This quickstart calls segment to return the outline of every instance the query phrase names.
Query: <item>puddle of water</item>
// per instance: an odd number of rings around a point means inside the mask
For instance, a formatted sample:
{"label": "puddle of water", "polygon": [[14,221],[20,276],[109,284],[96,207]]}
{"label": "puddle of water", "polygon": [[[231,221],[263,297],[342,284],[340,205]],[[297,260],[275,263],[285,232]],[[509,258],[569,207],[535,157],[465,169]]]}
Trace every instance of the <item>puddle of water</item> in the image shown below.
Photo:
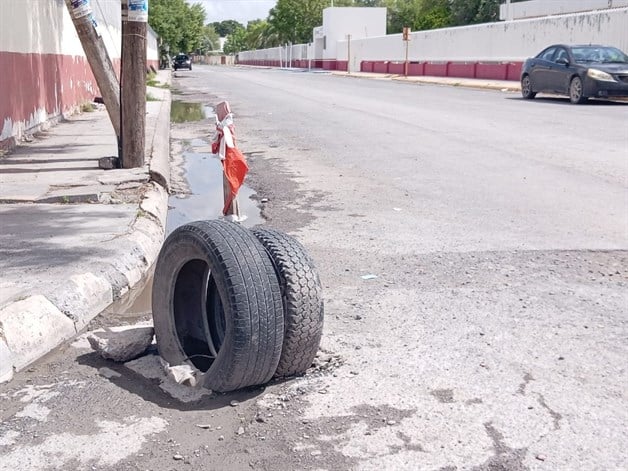
{"label": "puddle of water", "polygon": [[142,279],[131,289],[124,295],[113,303],[99,316],[92,321],[88,327],[92,330],[97,328],[112,327],[122,325],[130,324],[149,319],[152,313],[152,300],[153,266]]}
{"label": "puddle of water", "polygon": [[[169,197],[169,203],[170,209],[168,213],[166,230],[168,234],[181,225],[192,221],[222,218],[223,198],[223,187],[222,166],[220,160],[210,153],[184,152],[186,176],[191,193],[190,195]],[[239,190],[238,199],[240,206],[241,215],[246,216],[246,220],[242,224],[248,228],[264,222],[257,204],[250,198],[256,193],[244,184]],[[203,140],[200,145],[207,145]]]}
{"label": "puddle of water", "polygon": [[[169,209],[167,219],[166,233],[169,234],[180,225],[197,220],[221,218],[223,206],[222,167],[220,160],[214,154],[198,152],[186,152],[184,155],[186,176],[191,194],[180,197],[175,195],[169,198]],[[153,267],[137,285],[121,298],[109,306],[93,327],[105,327],[141,320],[152,313],[152,299]],[[241,223],[248,228],[264,222],[258,206],[251,197],[256,193],[244,184],[239,191],[238,197],[241,213],[247,219]],[[202,139],[194,139],[190,142],[193,148],[207,147],[208,143]]]}
{"label": "puddle of water", "polygon": [[180,123],[194,121],[198,121],[209,118],[215,115],[213,107],[199,103],[195,103],[185,102],[177,100],[173,100],[171,103],[171,122],[176,123]]}

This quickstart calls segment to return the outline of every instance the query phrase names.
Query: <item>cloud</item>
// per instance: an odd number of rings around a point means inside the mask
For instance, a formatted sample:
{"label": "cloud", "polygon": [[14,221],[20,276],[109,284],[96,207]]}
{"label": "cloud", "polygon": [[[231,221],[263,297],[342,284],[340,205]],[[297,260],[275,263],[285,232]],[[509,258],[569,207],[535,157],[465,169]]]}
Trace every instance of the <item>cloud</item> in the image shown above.
{"label": "cloud", "polygon": [[200,3],[204,6],[207,16],[206,21],[209,23],[226,20],[233,19],[245,25],[248,21],[258,19],[265,19],[268,15],[269,10],[276,5],[276,0],[201,0]]}

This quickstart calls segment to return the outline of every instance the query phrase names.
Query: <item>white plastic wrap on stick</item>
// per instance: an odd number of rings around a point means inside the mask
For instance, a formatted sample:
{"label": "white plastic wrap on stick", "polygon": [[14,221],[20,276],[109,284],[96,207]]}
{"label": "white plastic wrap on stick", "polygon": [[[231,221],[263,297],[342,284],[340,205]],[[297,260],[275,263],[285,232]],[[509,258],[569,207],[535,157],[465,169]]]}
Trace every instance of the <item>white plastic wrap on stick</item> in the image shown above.
{"label": "white plastic wrap on stick", "polygon": [[218,121],[218,117],[216,120],[216,132],[213,137],[212,143],[219,143],[218,152],[217,152],[221,160],[225,160],[226,156],[226,147],[233,148],[235,147],[232,130],[234,125],[233,118],[233,114],[229,113],[222,121]]}

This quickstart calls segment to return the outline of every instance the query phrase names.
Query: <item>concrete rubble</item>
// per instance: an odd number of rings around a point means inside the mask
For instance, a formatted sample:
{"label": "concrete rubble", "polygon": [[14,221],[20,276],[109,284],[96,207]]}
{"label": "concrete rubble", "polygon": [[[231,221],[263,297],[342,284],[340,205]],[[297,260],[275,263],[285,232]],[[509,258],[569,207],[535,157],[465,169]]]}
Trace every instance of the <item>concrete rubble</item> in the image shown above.
{"label": "concrete rubble", "polygon": [[154,331],[154,327],[141,327],[120,331],[114,331],[98,332],[88,335],[87,339],[94,350],[100,354],[103,358],[112,360],[116,362],[125,362],[136,358],[145,353],[153,341]]}

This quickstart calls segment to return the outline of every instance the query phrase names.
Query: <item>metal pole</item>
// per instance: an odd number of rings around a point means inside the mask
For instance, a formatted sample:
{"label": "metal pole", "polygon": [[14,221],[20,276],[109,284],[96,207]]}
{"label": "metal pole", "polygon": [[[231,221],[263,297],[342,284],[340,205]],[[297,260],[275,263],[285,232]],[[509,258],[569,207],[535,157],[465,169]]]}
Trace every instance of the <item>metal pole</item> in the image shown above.
{"label": "metal pole", "polygon": [[106,109],[119,142],[121,138],[120,111],[120,86],[112,63],[103,40],[98,34],[93,19],[91,8],[88,3],[82,3],[78,2],[73,4],[71,0],[65,0],[66,5],[96,82],[101,92]]}
{"label": "metal pole", "polygon": [[406,40],[405,43],[405,68],[404,66],[405,73],[405,77],[408,77],[409,61],[408,62],[409,50],[409,40]]}
{"label": "metal pole", "polygon": [[347,69],[347,73],[350,74],[351,73],[350,69],[351,57],[351,34],[348,34],[347,36],[348,52]]}

